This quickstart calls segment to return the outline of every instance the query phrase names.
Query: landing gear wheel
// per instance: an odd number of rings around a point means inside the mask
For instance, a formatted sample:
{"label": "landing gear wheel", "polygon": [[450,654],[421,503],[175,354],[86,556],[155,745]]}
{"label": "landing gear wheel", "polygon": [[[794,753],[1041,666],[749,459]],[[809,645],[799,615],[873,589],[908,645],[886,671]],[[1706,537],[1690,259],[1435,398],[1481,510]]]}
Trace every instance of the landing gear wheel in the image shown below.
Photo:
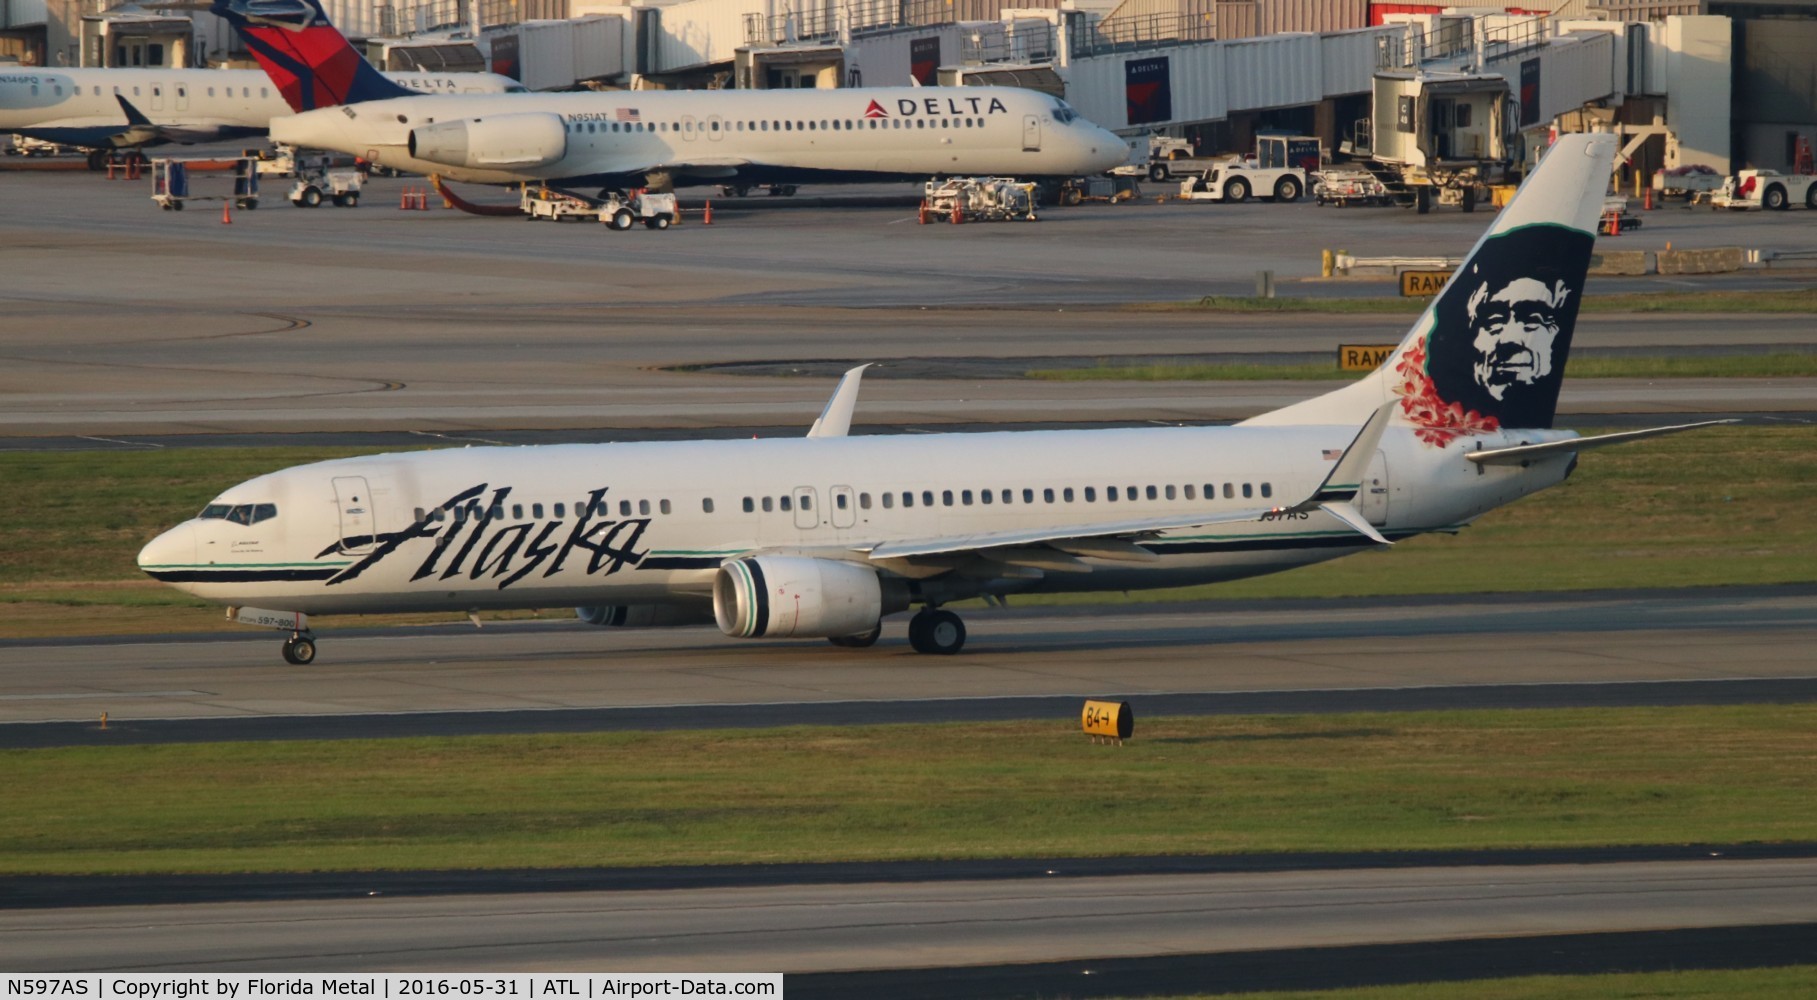
{"label": "landing gear wheel", "polygon": [[627,209],[621,208],[612,214],[608,224],[611,229],[617,231],[626,231],[633,225],[634,219],[632,213]]}
{"label": "landing gear wheel", "polygon": [[316,656],[316,644],[313,636],[294,636],[283,643],[282,654],[286,662],[295,665],[307,665],[313,662]]}
{"label": "landing gear wheel", "polygon": [[913,616],[908,627],[911,646],[918,652],[925,654],[954,655],[963,647],[966,637],[966,630],[958,614],[944,610],[925,610]]}
{"label": "landing gear wheel", "polygon": [[89,152],[86,157],[87,169],[94,172],[106,170],[108,163],[108,153],[99,150]]}
{"label": "landing gear wheel", "polygon": [[866,648],[875,644],[881,635],[882,627],[880,622],[869,631],[845,636],[837,636],[829,637],[829,641],[832,645],[844,648]]}
{"label": "landing gear wheel", "polygon": [[1241,178],[1235,178],[1226,183],[1224,189],[1224,200],[1233,203],[1242,203],[1250,197],[1250,188],[1248,182]]}

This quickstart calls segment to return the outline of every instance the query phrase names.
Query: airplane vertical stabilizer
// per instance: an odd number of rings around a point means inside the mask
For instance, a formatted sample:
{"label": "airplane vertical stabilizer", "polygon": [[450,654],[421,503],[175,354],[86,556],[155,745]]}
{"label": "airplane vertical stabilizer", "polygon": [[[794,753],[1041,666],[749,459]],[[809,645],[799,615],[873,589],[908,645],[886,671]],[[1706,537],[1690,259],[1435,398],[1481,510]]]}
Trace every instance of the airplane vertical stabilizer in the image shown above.
{"label": "airplane vertical stabilizer", "polygon": [[413,95],[412,91],[386,78],[372,66],[330,22],[318,0],[215,0],[209,10],[231,23],[294,112]]}
{"label": "airplane vertical stabilizer", "polygon": [[1377,370],[1340,390],[1244,421],[1245,425],[1359,424],[1385,403],[1398,400],[1393,419],[1434,445],[1503,428],[1551,428],[1560,386],[1617,145],[1614,134],[1579,134],[1562,137],[1549,151],[1402,342]]}

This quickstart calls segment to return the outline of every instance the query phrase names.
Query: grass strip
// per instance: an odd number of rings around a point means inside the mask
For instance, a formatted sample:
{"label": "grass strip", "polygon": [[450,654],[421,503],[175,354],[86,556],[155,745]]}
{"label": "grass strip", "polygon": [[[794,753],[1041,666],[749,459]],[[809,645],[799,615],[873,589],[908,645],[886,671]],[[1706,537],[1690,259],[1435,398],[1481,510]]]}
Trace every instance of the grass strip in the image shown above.
{"label": "grass strip", "polygon": [[[1625,357],[1571,357],[1567,363],[1567,377],[1582,379],[1619,378],[1656,379],[1699,378],[1817,378],[1817,353],[1776,353],[1752,355]],[[1084,368],[1033,369],[1024,373],[1026,378],[1055,381],[1353,381],[1358,373],[1338,370],[1329,359],[1301,364],[1235,364],[1159,362],[1145,365],[1119,366],[1106,363]]]}
{"label": "grass strip", "polygon": [[[1579,310],[1586,313],[1732,313],[1741,314],[1817,312],[1817,287],[1785,290],[1761,291],[1658,292],[1586,295]],[[1431,299],[1394,297],[1283,297],[1207,296],[1195,301],[1161,303],[1138,303],[1123,307],[1131,311],[1165,312],[1371,314],[1417,314],[1424,311]]]}
{"label": "grass strip", "polygon": [[1797,965],[1771,968],[1732,970],[1703,970],[1573,976],[1551,975],[1314,991],[1276,991],[1217,995],[1225,1000],[1451,1000],[1466,996],[1474,1000],[1642,1000],[1804,1000],[1817,995],[1817,965]]}
{"label": "grass strip", "polygon": [[177,745],[4,751],[0,760],[8,781],[7,823],[0,825],[0,873],[126,873],[669,865],[1280,851],[1472,849],[1817,840],[1817,705],[1587,710],[1477,711],[1145,720],[1125,747],[1090,745],[1071,718],[1049,722]]}
{"label": "grass strip", "polygon": [[[1817,482],[1817,427],[1718,427],[1587,453],[1571,480],[1489,514],[1458,536],[1426,536],[1333,562],[1227,584],[1146,592],[1018,598],[1017,603],[1108,603],[1219,598],[1320,597],[1791,583],[1817,580],[1817,521],[1801,516],[1808,483]],[[0,512],[0,637],[224,629],[220,610],[141,577],[133,560],[139,547],[160,530],[191,515],[226,486],[281,467],[351,452],[281,449],[205,449],[117,453],[0,453],[0,479],[8,483],[10,501]],[[452,621],[460,615],[330,620],[326,622]],[[569,617],[569,609],[549,609],[550,617]]]}

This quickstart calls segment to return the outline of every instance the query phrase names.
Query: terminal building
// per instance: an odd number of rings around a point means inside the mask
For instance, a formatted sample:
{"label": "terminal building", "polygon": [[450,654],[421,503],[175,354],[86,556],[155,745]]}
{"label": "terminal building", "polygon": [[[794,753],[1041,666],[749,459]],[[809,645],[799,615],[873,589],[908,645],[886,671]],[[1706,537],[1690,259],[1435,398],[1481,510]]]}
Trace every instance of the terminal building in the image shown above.
{"label": "terminal building", "polygon": [[[1188,139],[1201,155],[1249,152],[1261,130],[1318,136],[1328,151],[1437,170],[1445,163],[1505,160],[1519,165],[1551,130],[1613,129],[1627,135],[1634,172],[1701,165],[1724,175],[1748,166],[1792,171],[1817,128],[1817,3],[1648,0],[1569,0],[1556,7],[1461,7],[1359,0],[629,0],[426,0],[416,3],[324,0],[329,16],[384,69],[492,69],[537,88],[750,88],[989,84],[1024,86],[1063,96],[1090,119],[1132,138],[1155,132]],[[250,65],[231,32],[209,14],[186,16],[119,0],[0,0],[0,62],[77,66]]]}

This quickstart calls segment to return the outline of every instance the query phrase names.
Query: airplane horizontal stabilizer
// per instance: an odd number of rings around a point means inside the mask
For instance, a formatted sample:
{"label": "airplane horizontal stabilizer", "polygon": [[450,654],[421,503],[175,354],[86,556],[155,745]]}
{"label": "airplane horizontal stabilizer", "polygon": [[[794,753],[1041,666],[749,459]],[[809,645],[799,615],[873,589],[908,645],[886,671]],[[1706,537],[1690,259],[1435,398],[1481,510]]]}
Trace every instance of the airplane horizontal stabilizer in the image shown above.
{"label": "airplane horizontal stabilizer", "polygon": [[1358,532],[1383,545],[1389,545],[1393,543],[1382,535],[1352,503],[1345,502],[1321,503],[1318,507]]}
{"label": "airplane horizontal stabilizer", "polygon": [[1475,451],[1465,454],[1466,459],[1479,464],[1517,464],[1542,457],[1681,432],[1693,429],[1741,422],[1736,419],[1723,419],[1680,425],[1676,425],[1613,433],[1589,438],[1572,438],[1541,443]]}

